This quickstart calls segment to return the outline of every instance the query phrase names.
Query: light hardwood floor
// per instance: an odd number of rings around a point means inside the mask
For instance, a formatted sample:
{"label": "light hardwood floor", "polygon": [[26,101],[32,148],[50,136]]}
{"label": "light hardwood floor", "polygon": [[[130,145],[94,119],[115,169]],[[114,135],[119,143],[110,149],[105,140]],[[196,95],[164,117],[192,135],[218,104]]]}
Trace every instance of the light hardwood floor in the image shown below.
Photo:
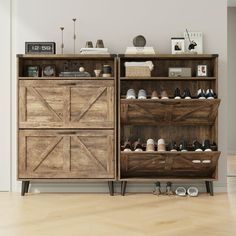
{"label": "light hardwood floor", "polygon": [[14,193],[0,193],[0,236],[44,236],[48,235],[53,236],[111,236],[145,236],[143,235],[164,236],[168,235],[175,236],[183,235],[214,236],[223,235],[230,236],[236,235],[236,178],[229,178],[229,193],[216,193],[214,197],[203,194],[196,198],[192,198],[188,197],[184,198],[173,196],[162,196],[158,197],[151,194],[129,194],[124,197],[117,195],[113,197],[106,194],[30,194],[30,196],[22,197],[18,194]]}
{"label": "light hardwood floor", "polygon": [[227,159],[228,174],[231,175],[235,175],[236,177],[236,155],[229,155]]}

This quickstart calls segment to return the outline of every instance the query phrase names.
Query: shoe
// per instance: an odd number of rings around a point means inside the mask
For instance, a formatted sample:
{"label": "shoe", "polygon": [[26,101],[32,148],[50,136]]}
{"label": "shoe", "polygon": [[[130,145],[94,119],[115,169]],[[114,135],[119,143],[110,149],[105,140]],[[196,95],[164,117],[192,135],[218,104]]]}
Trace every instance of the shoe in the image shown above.
{"label": "shoe", "polygon": [[124,151],[127,152],[132,151],[131,146],[131,142],[127,140],[124,144]]}
{"label": "shoe", "polygon": [[194,142],[193,140],[193,146],[195,151],[203,151],[202,146],[196,139]]}
{"label": "shoe", "polygon": [[214,95],[215,95],[212,89],[207,89],[206,94],[206,98],[209,99],[214,99]]}
{"label": "shoe", "polygon": [[147,140],[146,151],[149,152],[155,151],[154,140],[153,139],[149,139]]}
{"label": "shoe", "polygon": [[183,94],[182,98],[187,99],[191,99],[191,94],[189,89],[188,88],[186,89],[185,90]]}
{"label": "shoe", "polygon": [[172,151],[177,151],[177,146],[175,141],[173,139],[169,144],[168,146],[169,150],[169,151],[174,152]]}
{"label": "shoe", "polygon": [[161,99],[169,99],[167,92],[164,90],[161,92]]}
{"label": "shoe", "polygon": [[155,184],[155,188],[153,192],[153,194],[158,196],[161,195],[161,186],[160,182],[156,182]]}
{"label": "shoe", "polygon": [[147,99],[147,95],[145,90],[141,89],[140,91],[139,89],[138,95],[138,99]]}
{"label": "shoe", "polygon": [[140,139],[137,139],[139,140],[135,142],[134,145],[134,150],[137,152],[143,151],[141,141],[140,143]]}
{"label": "shoe", "polygon": [[184,197],[182,196],[186,196],[187,192],[185,188],[183,187],[177,187],[177,189],[175,191],[176,195]]}
{"label": "shoe", "polygon": [[212,151],[211,147],[210,140],[204,140],[203,142],[203,146],[202,144],[204,151]]}
{"label": "shoe", "polygon": [[159,99],[158,95],[156,90],[155,90],[152,92],[151,99]]}
{"label": "shoe", "polygon": [[199,89],[197,92],[197,98],[200,99],[206,99],[206,97],[204,89]]}
{"label": "shoe", "polygon": [[179,150],[182,152],[188,151],[187,148],[187,143],[184,139],[180,144],[179,146]]}
{"label": "shoe", "polygon": [[164,139],[159,139],[158,142],[157,150],[160,151],[166,151],[166,148]]}
{"label": "shoe", "polygon": [[171,182],[167,182],[166,189],[166,195],[173,195],[173,192],[171,188],[172,188],[172,183]]}
{"label": "shoe", "polygon": [[174,99],[181,99],[180,89],[178,88],[176,88],[174,94]]}
{"label": "shoe", "polygon": [[134,89],[130,89],[127,91],[126,98],[127,99],[136,99],[135,89],[134,91]]}
{"label": "shoe", "polygon": [[199,188],[193,187],[189,187],[187,191],[188,195],[192,197],[197,197],[199,192],[198,189]]}

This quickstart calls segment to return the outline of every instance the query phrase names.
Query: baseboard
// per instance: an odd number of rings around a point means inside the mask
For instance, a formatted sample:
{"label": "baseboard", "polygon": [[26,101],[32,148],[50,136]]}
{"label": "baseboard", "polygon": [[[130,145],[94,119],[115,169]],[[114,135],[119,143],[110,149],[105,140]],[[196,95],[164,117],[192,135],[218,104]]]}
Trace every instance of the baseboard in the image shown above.
{"label": "baseboard", "polygon": [[227,153],[227,155],[236,155],[236,150],[228,150]]}
{"label": "baseboard", "polygon": [[[38,183],[32,183],[30,187],[30,192],[37,193],[73,193],[108,193],[108,184],[103,182],[101,183],[40,183],[36,182]],[[126,191],[132,193],[152,193],[152,192],[154,188],[154,184],[146,183],[147,184],[141,183],[131,183],[131,182],[127,184],[127,188]],[[198,188],[200,193],[201,192],[206,192],[205,184],[203,183],[197,183],[193,184],[173,184],[173,189],[176,189],[176,187],[181,186],[187,188],[190,186],[194,186]],[[227,192],[227,184],[218,182],[214,184],[214,192]],[[120,182],[116,182],[115,185],[115,191],[116,193],[120,193]],[[163,183],[162,186],[162,190],[165,191],[165,183]],[[19,193],[20,189],[18,189]]]}

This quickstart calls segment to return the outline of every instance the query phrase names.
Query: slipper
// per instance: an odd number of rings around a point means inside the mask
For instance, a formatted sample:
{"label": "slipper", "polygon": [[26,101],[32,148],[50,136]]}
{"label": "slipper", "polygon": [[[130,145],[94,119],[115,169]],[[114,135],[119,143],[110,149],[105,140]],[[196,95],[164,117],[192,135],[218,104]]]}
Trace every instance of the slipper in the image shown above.
{"label": "slipper", "polygon": [[185,195],[186,197],[187,192],[185,188],[183,187],[177,187],[177,189],[175,191],[176,195],[184,197]]}

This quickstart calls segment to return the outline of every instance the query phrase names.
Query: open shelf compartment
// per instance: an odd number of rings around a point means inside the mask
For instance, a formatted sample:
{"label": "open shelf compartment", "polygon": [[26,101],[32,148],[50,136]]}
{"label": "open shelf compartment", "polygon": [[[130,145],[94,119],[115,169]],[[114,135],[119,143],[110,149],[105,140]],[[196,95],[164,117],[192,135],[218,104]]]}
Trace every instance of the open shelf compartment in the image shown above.
{"label": "open shelf compartment", "polygon": [[204,152],[139,152],[126,152],[122,151],[120,157],[120,179],[138,178],[151,179],[217,179],[217,165],[220,154],[220,151]]}
{"label": "open shelf compartment", "polygon": [[220,103],[220,99],[204,100],[195,99],[187,100],[182,99],[178,100],[171,99],[165,100],[160,99],[158,100],[153,100],[149,99],[145,100],[131,99],[121,99],[121,108],[120,112],[121,118],[121,123],[127,125],[131,124],[134,125],[166,125],[170,124],[179,125],[209,125],[213,124],[215,120],[218,113],[218,108]]}

